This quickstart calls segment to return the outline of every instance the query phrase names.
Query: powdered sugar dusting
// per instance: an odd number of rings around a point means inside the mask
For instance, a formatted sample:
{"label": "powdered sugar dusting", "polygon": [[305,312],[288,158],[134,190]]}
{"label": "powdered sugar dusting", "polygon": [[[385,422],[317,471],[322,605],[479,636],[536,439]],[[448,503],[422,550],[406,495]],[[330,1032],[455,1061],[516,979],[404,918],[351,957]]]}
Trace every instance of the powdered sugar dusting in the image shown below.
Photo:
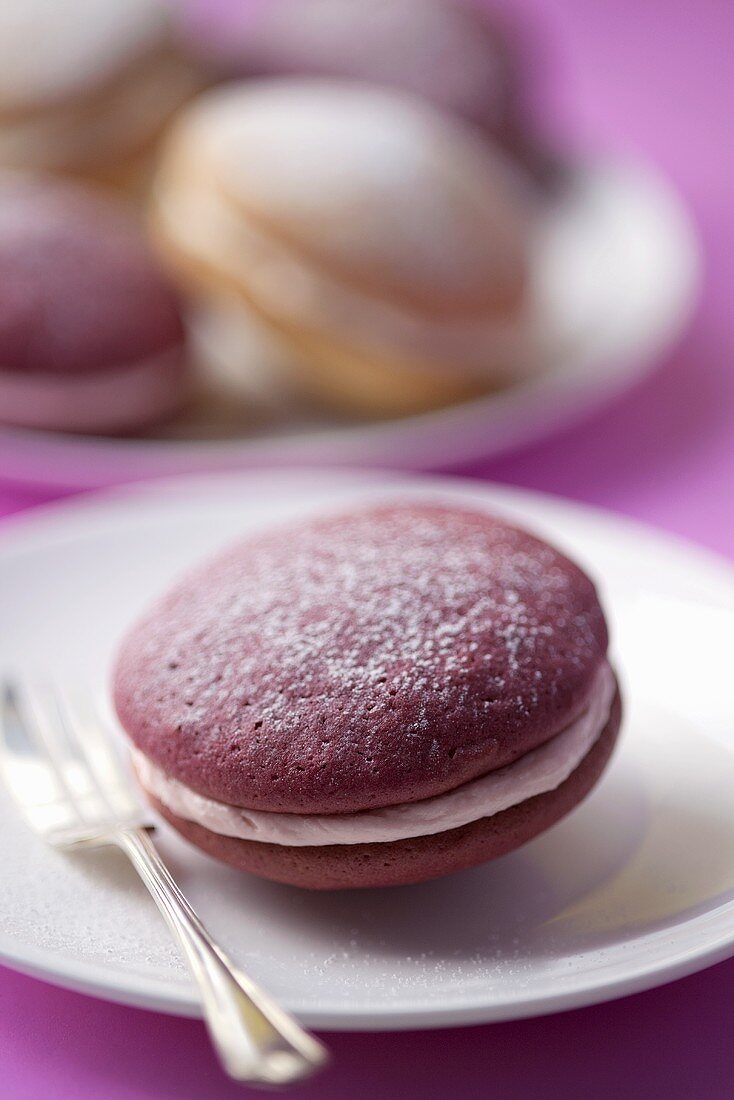
{"label": "powdered sugar dusting", "polygon": [[206,796],[252,808],[311,813],[343,812],[428,797],[509,762],[559,731],[580,711],[607,644],[603,618],[591,582],[559,553],[523,532],[480,513],[405,502],[305,522],[251,539],[183,581],[126,641],[117,670],[116,700],[121,719],[138,746],[167,772]]}

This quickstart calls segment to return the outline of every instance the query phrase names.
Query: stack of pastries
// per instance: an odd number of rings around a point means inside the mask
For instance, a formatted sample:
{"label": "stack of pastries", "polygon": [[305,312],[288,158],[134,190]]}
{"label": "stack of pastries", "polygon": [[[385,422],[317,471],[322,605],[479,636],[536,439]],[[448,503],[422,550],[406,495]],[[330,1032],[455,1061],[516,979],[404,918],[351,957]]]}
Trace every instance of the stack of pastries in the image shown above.
{"label": "stack of pastries", "polygon": [[[538,361],[530,295],[539,195],[518,153],[517,69],[502,33],[475,9],[446,0],[412,0],[365,6],[353,0],[275,0],[227,50],[229,72],[239,50],[239,79],[223,83],[174,29],[172,10],[161,0],[6,0],[0,11],[0,221],[11,256],[27,247],[49,264],[56,250],[82,254],[99,228],[100,205],[135,201],[138,243],[170,298],[179,300],[190,356],[206,389],[217,385],[213,362],[227,360],[228,373],[244,383],[227,401],[250,401],[246,386],[255,365],[269,376],[283,400],[338,414],[380,417],[415,413],[465,399],[521,379]],[[67,414],[74,401],[74,368],[59,371],[53,332],[35,349],[32,365],[17,355],[18,303],[29,299],[20,268],[0,290],[0,375],[31,373],[37,392],[68,393],[35,413],[25,400],[0,400],[0,422],[88,432],[131,430],[130,418]],[[48,208],[58,206],[58,175],[66,178],[65,202],[76,211],[61,236],[45,216],[31,231],[27,211],[13,232],[18,190],[49,191]],[[140,430],[184,405],[184,370],[167,374],[178,392],[146,409],[146,392],[141,388],[133,429]],[[71,306],[88,327],[79,342],[94,349],[102,323],[91,279],[86,299]],[[63,279],[41,279],[49,317],[64,313]],[[252,333],[261,335],[277,355],[254,364]],[[138,314],[123,317],[132,330],[145,325]],[[47,415],[54,404],[68,411],[62,416]]]}

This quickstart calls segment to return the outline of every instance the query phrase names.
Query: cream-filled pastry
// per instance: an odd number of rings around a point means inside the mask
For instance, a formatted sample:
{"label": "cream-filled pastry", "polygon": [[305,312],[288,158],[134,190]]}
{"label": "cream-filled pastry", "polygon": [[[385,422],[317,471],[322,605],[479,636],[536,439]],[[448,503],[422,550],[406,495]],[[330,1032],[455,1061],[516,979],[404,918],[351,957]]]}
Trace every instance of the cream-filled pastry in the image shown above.
{"label": "cream-filled pastry", "polygon": [[0,173],[0,423],[16,426],[88,433],[136,432],[169,417],[181,407],[188,393],[187,348],[178,299],[152,254],[138,221],[126,203],[100,189],[67,180],[23,172]]}
{"label": "cream-filled pastry", "polygon": [[153,145],[172,114],[202,83],[198,68],[179,50],[174,37],[171,12],[162,0],[6,0],[0,6],[0,166],[60,171],[121,185],[139,182],[149,161]]}
{"label": "cream-filled pastry", "polygon": [[118,654],[113,680],[115,708],[132,744],[137,777],[155,806],[187,839],[221,860],[269,878],[314,888],[373,886],[420,881],[503,855],[549,827],[579,803],[599,779],[612,753],[620,723],[620,694],[607,658],[607,629],[593,584],[579,568],[551,546],[491,515],[450,505],[405,499],[292,522],[251,536],[182,579],[127,634]]}
{"label": "cream-filled pastry", "polygon": [[170,137],[154,187],[152,217],[154,233],[174,275],[203,302],[239,299],[244,319],[254,315],[279,336],[288,351],[296,386],[330,404],[366,413],[404,412],[440,404],[511,381],[528,369],[532,341],[526,312],[531,223],[529,201],[511,168],[467,127],[407,95],[353,84],[283,80],[231,86],[203,96],[182,113]]}

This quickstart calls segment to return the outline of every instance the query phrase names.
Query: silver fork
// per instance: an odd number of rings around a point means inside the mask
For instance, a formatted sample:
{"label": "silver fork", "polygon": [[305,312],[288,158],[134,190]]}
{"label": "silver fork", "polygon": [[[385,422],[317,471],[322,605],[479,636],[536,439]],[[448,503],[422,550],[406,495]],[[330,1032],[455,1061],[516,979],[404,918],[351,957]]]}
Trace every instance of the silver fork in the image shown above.
{"label": "silver fork", "polygon": [[142,809],[128,777],[92,709],[55,690],[25,681],[3,683],[0,699],[0,770],[30,825],[53,847],[70,850],[116,845],[129,857],[178,941],[198,988],[209,1034],[226,1072],[238,1081],[264,1085],[284,1085],[308,1077],[328,1061],[325,1048],[232,963],[211,938],[171,876],[151,840],[152,824]]}

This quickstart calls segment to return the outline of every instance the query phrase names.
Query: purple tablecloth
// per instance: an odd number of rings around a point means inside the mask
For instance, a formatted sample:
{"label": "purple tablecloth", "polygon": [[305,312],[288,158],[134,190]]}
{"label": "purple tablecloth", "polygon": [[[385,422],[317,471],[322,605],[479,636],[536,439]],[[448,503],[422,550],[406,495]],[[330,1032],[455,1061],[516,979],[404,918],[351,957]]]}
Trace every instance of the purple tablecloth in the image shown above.
{"label": "purple tablecloth", "polygon": [[[734,45],[734,7],[721,0],[690,4],[659,0],[517,0],[510,6],[547,30],[555,59],[553,87],[540,97],[549,123],[583,143],[638,151],[667,169],[695,211],[704,243],[706,263],[704,298],[692,330],[658,375],[592,421],[533,449],[462,472],[558,493],[630,514],[690,537],[734,558],[734,147],[732,140],[731,52]],[[734,1094],[734,1046],[730,1037],[734,1006],[734,960],[664,988],[606,1005],[538,1020],[431,1033],[333,1036],[334,1069],[297,1093],[306,1100],[371,1097],[441,1098],[609,1097],[724,1098]],[[242,1096],[216,1068],[201,1024],[106,1004],[0,970],[0,1097],[64,1100]],[[13,512],[38,502],[30,492],[0,487],[0,512]]]}

